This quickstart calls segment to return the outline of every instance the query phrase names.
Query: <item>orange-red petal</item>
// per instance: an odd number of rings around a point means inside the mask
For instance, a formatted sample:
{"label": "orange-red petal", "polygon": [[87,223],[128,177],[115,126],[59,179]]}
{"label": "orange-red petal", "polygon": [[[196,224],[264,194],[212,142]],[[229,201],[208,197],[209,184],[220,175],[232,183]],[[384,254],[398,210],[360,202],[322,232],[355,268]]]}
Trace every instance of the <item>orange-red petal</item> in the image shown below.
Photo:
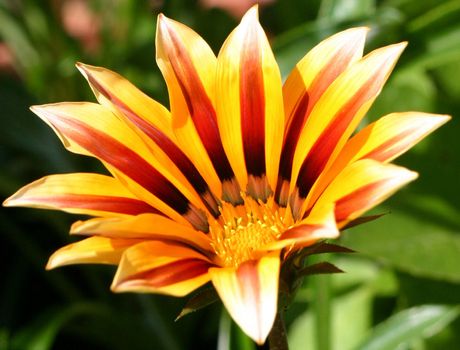
{"label": "orange-red petal", "polygon": [[209,237],[202,232],[176,222],[166,217],[154,214],[142,214],[134,217],[114,218],[96,218],[84,221],[79,221],[73,224],[71,228],[71,234],[88,235],[95,235],[116,238],[132,238],[148,240],[158,240],[173,241],[184,244],[210,255],[212,251]]}
{"label": "orange-red petal", "polygon": [[[78,63],[77,67],[87,79],[100,103],[113,110],[127,121],[140,135],[150,146],[161,159],[172,172],[176,166],[185,178],[177,172],[173,174],[187,186],[187,180],[201,198],[212,214],[216,215],[218,210],[216,201],[212,194],[206,181],[192,162],[181,149],[175,138],[172,128],[172,122],[170,114],[162,105],[147,96],[119,74],[103,68]],[[160,149],[156,151],[151,142]],[[215,193],[219,193],[219,187]]]}
{"label": "orange-red petal", "polygon": [[323,41],[311,50],[296,66],[287,79],[283,87],[283,93],[286,118],[286,129],[280,167],[280,176],[277,187],[277,200],[286,205],[286,193],[282,193],[282,183],[290,181],[294,153],[300,133],[313,107],[324,92],[335,79],[348,67],[362,56],[365,37],[368,29],[363,27],[346,30],[332,36]]}
{"label": "orange-red petal", "polygon": [[175,244],[157,241],[150,241],[141,243],[132,247],[125,251],[121,260],[115,277],[112,286],[112,290],[116,292],[127,292],[132,291],[137,292],[158,293],[176,296],[183,296],[188,294],[197,288],[209,281],[208,268],[212,265],[208,259],[199,253],[189,248]]}
{"label": "orange-red petal", "polygon": [[335,203],[335,214],[338,225],[342,227],[368,210],[381,202],[403,186],[417,177],[417,173],[408,170],[402,167],[389,164],[383,164],[373,160],[367,159],[363,159],[349,165],[336,177],[319,198],[312,210],[312,214],[324,205],[331,203]]}
{"label": "orange-red petal", "polygon": [[184,25],[160,15],[157,23],[156,52],[157,62],[168,86],[174,130],[178,143],[182,146],[184,151],[195,164],[202,174],[207,176],[207,180],[211,187],[219,196],[222,192],[221,183],[227,184],[231,182],[234,176],[222,146],[218,128],[216,112],[214,106],[214,87],[216,64],[216,58],[211,49],[199,35]]}
{"label": "orange-red petal", "polygon": [[[283,109],[281,79],[280,73],[266,36],[258,21],[257,7],[253,7],[246,14],[239,25],[229,36],[223,45],[218,57],[216,88],[216,105],[220,131],[225,150],[241,187],[248,190],[250,194],[257,192],[257,187],[248,181],[248,176],[259,180],[265,176],[271,188],[275,188],[278,171],[284,125],[284,113]],[[266,199],[265,193],[255,193],[256,197]]]}
{"label": "orange-red petal", "polygon": [[257,261],[248,261],[242,264],[237,268],[211,268],[209,272],[212,282],[230,315],[246,334],[259,344],[264,343],[273,325],[277,309],[278,287],[278,282],[280,267],[280,263],[279,252],[271,252]]}
{"label": "orange-red petal", "polygon": [[[378,49],[370,53],[344,71],[329,87],[316,104],[301,133],[294,157],[291,189],[297,188],[295,197],[306,198],[319,176],[328,168],[377,96],[395,64],[397,59],[407,43],[401,43]],[[301,217],[306,208],[299,209],[297,203],[293,203],[293,210]]]}
{"label": "orange-red petal", "polygon": [[184,194],[188,192],[181,182],[176,180],[165,167],[152,156],[150,150],[138,135],[114,114],[102,106],[91,103],[60,103],[32,107],[33,111],[53,128],[67,149],[73,152],[96,157],[101,160],[112,173],[128,188],[140,198],[167,215],[180,222],[184,222],[185,217],[203,230],[207,229],[205,216],[197,211]]}
{"label": "orange-red petal", "polygon": [[61,266],[73,264],[86,264],[90,263],[105,264],[110,264],[114,265],[118,264],[124,251],[131,246],[132,246],[141,242],[141,240],[135,239],[127,239],[100,237],[95,236],[70,244],[59,249],[50,257],[46,268],[51,269]]}
{"label": "orange-red petal", "polygon": [[136,215],[144,213],[158,213],[157,210],[135,196],[122,185],[119,181],[114,178],[98,174],[82,173],[51,175],[35,181],[19,190],[4,202],[4,206],[19,206],[61,210],[72,213],[99,216],[117,216],[121,214],[130,215]]}

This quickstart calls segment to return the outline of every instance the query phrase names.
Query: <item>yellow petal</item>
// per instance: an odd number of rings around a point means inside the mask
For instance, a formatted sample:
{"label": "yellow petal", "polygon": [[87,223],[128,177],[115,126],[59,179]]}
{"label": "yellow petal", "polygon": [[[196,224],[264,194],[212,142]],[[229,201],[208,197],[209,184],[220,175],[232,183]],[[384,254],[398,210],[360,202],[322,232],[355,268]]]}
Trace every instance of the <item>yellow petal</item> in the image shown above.
{"label": "yellow petal", "polygon": [[280,170],[276,195],[277,201],[283,205],[287,205],[287,195],[286,191],[292,174],[292,164],[297,143],[300,133],[317,101],[334,80],[347,68],[362,56],[365,38],[368,28],[361,27],[346,30],[330,37],[316,46],[303,58],[297,64],[287,79],[283,87],[284,106],[286,117],[286,129],[281,157]]}
{"label": "yellow petal", "polygon": [[323,41],[308,52],[308,54],[301,59],[288,77],[283,87],[283,93],[286,118],[286,125],[290,125],[301,100],[307,92],[308,104],[311,108],[332,82],[351,64],[362,57],[365,38],[368,28],[363,27],[349,29],[336,34]]}
{"label": "yellow petal", "polygon": [[[179,146],[172,129],[172,122],[170,114],[163,106],[150,98],[121,76],[114,72],[103,68],[77,63],[78,68],[88,81],[99,102],[125,120],[139,135],[145,141],[156,158],[187,188],[193,197],[197,191],[213,213],[217,213],[217,204],[210,191],[205,180]],[[220,191],[220,187],[214,190]],[[194,199],[196,205],[197,199]]]}
{"label": "yellow petal", "polygon": [[186,187],[172,175],[170,171],[152,155],[151,151],[135,132],[114,114],[102,106],[91,103],[61,103],[31,107],[33,111],[49,125],[53,128],[67,149],[73,152],[96,157],[101,160],[112,173],[116,177],[134,193],[140,198],[167,215],[180,222],[184,222],[184,216],[190,211],[189,198],[183,195],[189,193]]}
{"label": "yellow petal", "polygon": [[46,269],[52,269],[61,266],[73,264],[86,264],[90,263],[105,264],[118,264],[123,253],[127,248],[141,242],[141,240],[133,239],[115,239],[104,237],[90,237],[75,243],[70,244],[56,251],[49,259]]}
{"label": "yellow petal", "polygon": [[230,315],[246,334],[259,344],[264,343],[273,325],[277,310],[278,284],[280,265],[279,252],[273,252],[256,261],[249,261],[242,264],[237,268],[212,268],[208,271],[211,276],[212,282]]}
{"label": "yellow petal", "polygon": [[347,223],[383,201],[400,188],[417,177],[417,173],[410,171],[405,168],[389,164],[383,164],[373,160],[367,159],[363,159],[348,165],[333,181],[319,198],[312,210],[312,215],[321,207],[330,203],[335,203],[335,214],[339,227],[343,227]]}
{"label": "yellow petal", "polygon": [[[174,140],[174,136],[171,126],[171,117],[169,111],[159,103],[152,99],[127,80],[120,75],[110,70],[100,67],[77,63],[77,67],[82,74],[87,80],[100,104],[110,109],[117,108],[122,112],[126,112],[128,118],[134,114],[133,118],[129,118],[133,123],[139,126],[142,120],[159,130],[172,140]],[[137,116],[140,119],[133,119]]]}
{"label": "yellow petal", "polygon": [[[406,44],[400,43],[375,50],[367,55],[344,71],[328,88],[315,105],[301,133],[295,152],[291,184],[291,192],[297,185],[299,197],[305,199],[320,175],[328,168],[371,105],[379,93]],[[301,210],[293,206],[294,211],[301,217],[305,209]]]}
{"label": "yellow petal", "polygon": [[383,117],[377,121],[369,125],[358,133],[347,142],[335,161],[327,172],[321,178],[315,186],[314,192],[311,197],[310,201],[315,202],[318,196],[323,192],[325,187],[342,171],[344,167],[353,162],[360,159],[373,159],[382,162],[387,162],[391,161],[409,149],[415,144],[449,120],[451,116],[422,113],[420,112],[406,112],[402,113],[393,113]]}
{"label": "yellow petal", "polygon": [[340,155],[342,157],[350,162],[364,158],[373,159],[382,162],[387,162],[391,161],[409,149],[429,134],[445,123],[450,120],[450,116],[432,114],[417,112],[405,112],[403,113],[393,113],[383,117],[377,121],[369,125],[348,141]]}
{"label": "yellow petal", "polygon": [[282,86],[280,73],[266,36],[258,21],[257,6],[248,11],[237,28],[232,32],[223,45],[218,57],[216,89],[216,105],[220,131],[224,147],[235,174],[242,188],[246,188],[248,181],[248,174],[257,177],[267,176],[268,183],[274,191],[276,185],[284,126],[284,117],[282,97]]}
{"label": "yellow petal", "polygon": [[209,261],[205,257],[191,249],[181,246],[163,242],[155,241],[151,241],[138,244],[125,251],[122,258],[111,288],[116,292],[127,292],[131,291],[138,292],[166,294],[176,296],[183,296],[188,294],[209,281],[208,269],[211,265]]}
{"label": "yellow petal", "polygon": [[188,226],[185,226],[163,216],[154,214],[144,214],[133,217],[125,218],[96,218],[85,221],[79,221],[73,224],[71,230],[71,234],[92,235],[104,236],[114,238],[134,238],[150,240],[169,240],[184,243],[208,254],[213,251],[210,245],[210,240],[207,235]]}
{"label": "yellow petal", "polygon": [[286,114],[286,126],[290,125],[302,99],[306,95],[308,105],[310,109],[333,81],[347,68],[353,63],[360,59],[363,53],[364,42],[368,28],[362,27],[345,30],[330,37],[320,43],[311,50],[302,58],[289,75],[283,87],[284,106]]}
{"label": "yellow petal", "polygon": [[310,245],[320,240],[337,238],[340,233],[337,227],[334,211],[334,206],[331,202],[316,210],[307,217],[297,223],[287,231],[283,232],[277,241],[272,243],[266,247],[266,249],[273,250],[285,248],[291,246],[295,246],[296,249]]}
{"label": "yellow petal", "polygon": [[278,202],[285,206],[287,204],[288,186],[292,173],[292,164],[296,147],[301,130],[309,116],[312,109],[324,92],[337,77],[347,68],[362,56],[365,38],[368,29],[364,27],[347,29],[323,41],[311,50],[296,66],[288,77],[283,87],[284,104],[286,119],[286,128],[280,165],[280,169],[276,195]]}
{"label": "yellow petal", "polygon": [[213,191],[220,196],[222,192],[221,182],[233,176],[230,169],[224,153],[219,136],[214,106],[214,89],[216,58],[211,49],[201,37],[187,26],[160,15],[157,22],[156,51],[156,57],[158,65],[167,83],[173,121],[173,129],[179,143],[183,150],[194,163]]}
{"label": "yellow petal", "polygon": [[125,188],[119,181],[111,177],[97,174],[83,173],[52,175],[38,180],[22,188],[10,197],[4,203],[5,206],[10,206],[33,207],[47,209],[57,209],[72,213],[99,216],[135,215],[143,213],[157,213],[157,210],[142,201]]}

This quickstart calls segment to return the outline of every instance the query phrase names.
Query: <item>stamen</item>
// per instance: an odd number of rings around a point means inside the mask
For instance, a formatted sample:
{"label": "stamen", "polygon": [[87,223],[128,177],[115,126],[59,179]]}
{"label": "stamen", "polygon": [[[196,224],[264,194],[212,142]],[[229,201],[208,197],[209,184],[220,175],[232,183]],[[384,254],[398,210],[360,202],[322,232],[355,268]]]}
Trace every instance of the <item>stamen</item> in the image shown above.
{"label": "stamen", "polygon": [[220,220],[211,220],[210,225],[210,232],[211,244],[215,251],[219,265],[236,267],[245,261],[257,259],[263,252],[264,247],[268,244],[278,239],[282,232],[292,225],[292,217],[289,215],[285,217],[281,215],[286,212],[284,208],[280,212],[272,197],[268,198],[265,203],[261,200],[256,200],[246,195],[242,194],[244,204],[236,206],[226,202],[222,202],[220,209],[221,215]]}

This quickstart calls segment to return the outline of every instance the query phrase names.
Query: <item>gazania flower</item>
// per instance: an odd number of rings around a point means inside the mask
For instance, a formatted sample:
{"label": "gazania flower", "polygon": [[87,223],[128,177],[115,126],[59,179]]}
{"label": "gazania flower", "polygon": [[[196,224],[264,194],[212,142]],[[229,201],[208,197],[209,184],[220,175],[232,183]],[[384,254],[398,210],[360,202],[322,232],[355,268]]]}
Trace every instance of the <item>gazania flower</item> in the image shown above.
{"label": "gazania flower", "polygon": [[406,44],[402,43],[381,48],[361,57],[367,28],[353,28],[330,37],[311,50],[297,65],[283,85],[278,67],[254,8],[250,9],[225,42],[217,58],[202,38],[188,27],[159,15],[156,42],[156,58],[168,86],[171,111],[148,97],[119,75],[103,68],[77,64],[93,90],[99,103],[78,102],[35,106],[31,109],[54,130],[69,151],[99,158],[112,176],[82,173],[47,176],[21,189],[4,203],[8,206],[31,206],[96,216],[86,221],[77,221],[70,233],[89,237],[60,249],[51,256],[47,268],[79,263],[101,263],[119,265],[111,288],[116,292],[133,291],[184,296],[211,281],[234,321],[256,342],[264,343],[276,316],[280,267],[297,251],[324,239],[337,237],[342,228],[417,176],[414,172],[388,163],[446,121],[450,117],[416,112],[390,114],[352,135],[380,91]]}

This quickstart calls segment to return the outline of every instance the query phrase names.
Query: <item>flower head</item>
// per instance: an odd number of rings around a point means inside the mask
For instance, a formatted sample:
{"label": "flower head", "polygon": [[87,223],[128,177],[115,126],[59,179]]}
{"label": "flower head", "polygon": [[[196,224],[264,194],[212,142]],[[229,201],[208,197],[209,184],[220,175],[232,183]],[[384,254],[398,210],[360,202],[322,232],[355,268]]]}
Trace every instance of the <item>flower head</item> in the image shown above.
{"label": "flower head", "polygon": [[249,10],[225,42],[217,58],[201,37],[189,28],[164,16],[159,15],[156,41],[157,61],[167,83],[170,100],[170,111],[144,94],[122,77],[108,70],[78,63],[77,67],[87,79],[99,103],[78,102],[35,106],[31,109],[52,128],[69,151],[99,158],[112,176],[85,173],[54,175],[43,178],[21,189],[4,203],[9,206],[31,206],[91,215],[96,218],[75,222],[70,233],[89,237],[60,249],[51,256],[47,268],[78,263],[103,263],[119,265],[111,288],[115,291],[138,291],[183,296],[211,281],[232,317],[250,337],[259,343],[264,342],[273,324],[277,308],[280,267],[292,253],[324,239],[338,237],[339,230],[417,176],[414,172],[388,163],[448,120],[448,116],[412,112],[390,114],[352,135],[380,91],[406,44],[402,43],[380,48],[362,57],[367,28],[354,28],[339,33],[318,44],[299,62],[283,85],[278,67],[254,7]]}

